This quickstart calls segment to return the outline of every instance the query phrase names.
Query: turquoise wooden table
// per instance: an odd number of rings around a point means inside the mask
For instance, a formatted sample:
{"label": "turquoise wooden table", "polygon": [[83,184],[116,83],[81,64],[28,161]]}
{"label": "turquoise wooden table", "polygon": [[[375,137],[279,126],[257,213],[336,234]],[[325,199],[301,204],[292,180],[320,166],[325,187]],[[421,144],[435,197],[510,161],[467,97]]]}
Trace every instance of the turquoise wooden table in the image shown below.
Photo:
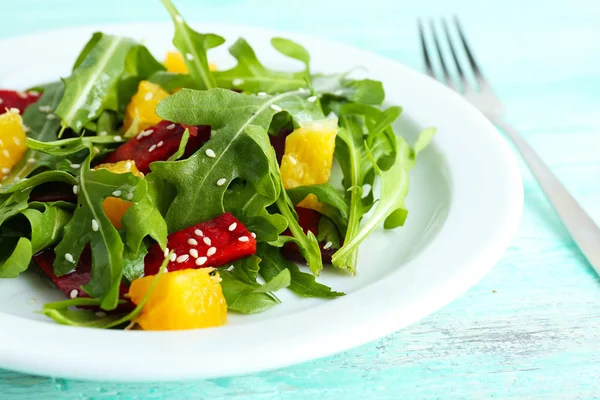
{"label": "turquoise wooden table", "polygon": [[[145,384],[92,383],[32,376],[0,370],[0,399],[184,399],[207,398],[359,399],[363,398],[448,399],[518,398],[523,399],[600,399],[600,281],[575,246],[524,166],[525,209],[519,233],[502,259],[483,280],[459,299],[417,324],[375,342],[335,356],[279,370],[238,377],[189,382]],[[401,61],[417,69],[422,67],[416,32],[416,18],[460,14],[481,63],[507,107],[511,122],[522,132],[593,217],[600,221],[600,10],[596,0],[571,0],[567,3],[550,0],[495,0],[486,2],[433,0],[406,2],[387,0],[326,0],[284,1],[218,0],[208,1],[178,0],[177,4],[189,20],[203,22],[227,22],[309,33],[370,50]],[[52,0],[0,0],[0,38],[45,29],[107,22],[144,21],[168,21],[158,0]]]}

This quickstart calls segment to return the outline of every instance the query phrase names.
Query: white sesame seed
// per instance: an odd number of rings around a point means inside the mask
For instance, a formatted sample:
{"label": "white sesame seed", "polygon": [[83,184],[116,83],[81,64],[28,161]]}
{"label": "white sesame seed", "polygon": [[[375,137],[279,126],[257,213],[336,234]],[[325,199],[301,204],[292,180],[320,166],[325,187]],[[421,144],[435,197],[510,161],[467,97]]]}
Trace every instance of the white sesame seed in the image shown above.
{"label": "white sesame seed", "polygon": [[182,263],[188,261],[190,257],[189,256],[188,254],[183,254],[185,255],[178,256],[176,260],[177,263]]}
{"label": "white sesame seed", "polygon": [[17,146],[21,144],[20,138],[19,140],[17,137],[13,137],[13,141]]}
{"label": "white sesame seed", "polygon": [[102,311],[99,311],[95,313],[96,316],[100,318],[102,318],[106,316],[106,313]]}
{"label": "white sesame seed", "polygon": [[303,93],[307,93],[310,91],[307,88],[301,87],[299,89],[298,87],[298,92]]}
{"label": "white sesame seed", "polygon": [[77,289],[73,289],[70,293],[70,295],[69,295],[71,299],[73,299],[77,297],[79,293]]}
{"label": "white sesame seed", "polygon": [[307,98],[307,101],[312,103],[315,102],[316,102],[317,98],[317,96],[311,96]]}
{"label": "white sesame seed", "polygon": [[201,266],[205,264],[208,258],[203,256],[196,259],[195,263],[197,266]]}
{"label": "white sesame seed", "polygon": [[170,256],[170,261],[173,262],[176,260],[177,256],[175,253],[171,253]]}
{"label": "white sesame seed", "polygon": [[189,252],[190,255],[195,258],[198,258],[199,255],[198,250],[194,249],[190,249]]}
{"label": "white sesame seed", "polygon": [[4,100],[0,98],[0,104],[3,104],[4,102]]}
{"label": "white sesame seed", "polygon": [[211,149],[207,149],[205,152],[206,156],[210,157],[211,158],[215,158],[216,156],[215,152]]}
{"label": "white sesame seed", "polygon": [[257,96],[262,97],[266,97],[267,95],[267,93],[265,92],[259,92],[257,95]]}
{"label": "white sesame seed", "polygon": [[106,131],[100,131],[98,134],[98,136],[107,136],[108,134],[108,132]]}
{"label": "white sesame seed", "polygon": [[287,155],[286,157],[288,161],[292,163],[293,165],[297,165],[297,160],[291,155]]}
{"label": "white sesame seed", "polygon": [[221,186],[225,184],[227,181],[227,179],[226,178],[222,178],[220,179],[216,182],[217,186]]}
{"label": "white sesame seed", "polygon": [[152,145],[148,150],[148,152],[150,152],[154,151],[157,147],[157,145]]}
{"label": "white sesame seed", "polygon": [[78,193],[78,186],[76,185],[74,185],[72,189],[73,193],[76,194]]}
{"label": "white sesame seed", "polygon": [[234,86],[238,86],[243,85],[244,81],[245,80],[241,79],[237,78],[238,79],[233,79],[232,83]]}
{"label": "white sesame seed", "polygon": [[27,163],[35,163],[36,161],[36,159],[32,157],[33,158],[29,158],[27,161]]}
{"label": "white sesame seed", "polygon": [[196,239],[192,238],[188,239],[187,243],[190,245],[198,245],[198,243]]}
{"label": "white sesame seed", "polygon": [[74,169],[77,169],[81,167],[81,165],[79,164],[70,164],[70,167]]}
{"label": "white sesame seed", "polygon": [[211,239],[208,237],[204,237],[203,240],[206,245],[211,246]]}
{"label": "white sesame seed", "polygon": [[6,157],[10,157],[10,152],[9,154],[8,149],[7,151],[6,149],[2,151],[2,154]]}
{"label": "white sesame seed", "polygon": [[29,91],[28,94],[32,96],[38,96],[40,93],[38,91],[32,90],[33,91]]}
{"label": "white sesame seed", "polygon": [[0,138],[0,146],[3,146],[3,142]]}
{"label": "white sesame seed", "polygon": [[250,239],[246,236],[242,236],[237,239],[241,242],[248,242],[249,240]]}
{"label": "white sesame seed", "polygon": [[211,256],[215,254],[216,252],[216,248],[214,247],[210,247],[207,251],[207,256]]}
{"label": "white sesame seed", "polygon": [[343,95],[343,91],[341,90],[337,90],[333,93],[337,96],[339,96]]}
{"label": "white sesame seed", "polygon": [[164,257],[167,257],[169,254],[169,249],[170,248],[166,247],[163,254],[164,254]]}
{"label": "white sesame seed", "polygon": [[94,219],[92,219],[92,230],[94,231],[98,231],[99,227],[98,222]]}
{"label": "white sesame seed", "polygon": [[10,172],[10,168],[5,168],[7,167],[3,168],[2,167],[1,172],[4,174],[8,174]]}
{"label": "white sesame seed", "polygon": [[273,110],[277,112],[283,111],[282,110],[282,108],[274,104],[272,104],[271,103],[270,108]]}
{"label": "white sesame seed", "polygon": [[52,111],[52,107],[48,105],[41,105],[43,106],[39,106],[38,108],[40,112],[49,113]]}
{"label": "white sesame seed", "polygon": [[203,234],[202,230],[198,229],[197,228],[194,232],[194,234],[200,237],[204,235]]}
{"label": "white sesame seed", "polygon": [[131,193],[128,193],[126,197],[128,200],[132,200],[134,196],[134,194],[130,192]]}
{"label": "white sesame seed", "polygon": [[24,124],[22,124],[23,129],[25,133],[31,132],[29,131],[32,129],[28,126]]}
{"label": "white sesame seed", "polygon": [[122,193],[120,190],[116,190],[112,192],[112,195],[115,197],[120,197]]}
{"label": "white sesame seed", "polygon": [[50,113],[46,115],[46,119],[49,120],[54,120],[56,117],[56,115],[52,113]]}
{"label": "white sesame seed", "polygon": [[125,164],[125,166],[124,166],[127,171],[130,171],[132,166],[132,163],[129,161],[128,160]]}
{"label": "white sesame seed", "polygon": [[231,271],[236,267],[234,265],[230,265],[226,270],[230,272]]}
{"label": "white sesame seed", "polygon": [[116,142],[118,142],[122,141],[122,138],[119,136],[114,136],[113,140]]}
{"label": "white sesame seed", "polygon": [[171,130],[175,128],[176,126],[177,125],[173,123],[169,125],[165,128],[168,130]]}
{"label": "white sesame seed", "polygon": [[159,147],[163,146],[164,142],[162,141],[160,141],[157,145],[157,147]]}
{"label": "white sesame seed", "polygon": [[151,92],[147,92],[144,97],[145,102],[146,101],[148,101],[152,100],[153,96],[153,93]]}
{"label": "white sesame seed", "polygon": [[185,53],[187,54],[185,55],[187,59],[187,60],[192,61],[194,58],[193,54],[189,53]]}
{"label": "white sesame seed", "polygon": [[18,108],[14,107],[13,107],[9,109],[10,112],[20,114],[20,110]]}
{"label": "white sesame seed", "polygon": [[18,90],[17,94],[20,98],[25,99],[27,98],[27,94],[23,92],[19,91]]}
{"label": "white sesame seed", "polygon": [[234,231],[236,229],[237,225],[237,223],[235,222],[231,224],[228,228],[229,231]]}
{"label": "white sesame seed", "polygon": [[257,236],[256,235],[254,232],[251,232],[251,235],[255,240]]}
{"label": "white sesame seed", "polygon": [[143,131],[137,135],[136,138],[137,139],[139,140],[143,138],[144,137],[144,133]]}
{"label": "white sesame seed", "polygon": [[65,253],[64,257],[66,261],[73,263],[74,262],[74,258],[72,254],[68,253]]}
{"label": "white sesame seed", "polygon": [[328,249],[334,244],[330,241],[328,241],[323,247],[323,249]]}

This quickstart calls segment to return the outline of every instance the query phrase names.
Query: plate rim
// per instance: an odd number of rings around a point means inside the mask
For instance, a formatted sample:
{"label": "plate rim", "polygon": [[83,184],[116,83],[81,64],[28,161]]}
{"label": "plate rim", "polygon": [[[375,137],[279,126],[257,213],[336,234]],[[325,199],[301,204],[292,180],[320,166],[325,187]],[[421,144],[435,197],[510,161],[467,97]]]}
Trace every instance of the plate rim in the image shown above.
{"label": "plate rim", "polygon": [[[219,339],[219,328],[197,331],[159,332],[136,332],[108,331],[60,326],[0,313],[0,326],[17,326],[16,330],[0,330],[0,367],[24,372],[78,379],[125,381],[163,381],[230,376],[278,368],[335,354],[366,343],[401,329],[425,317],[458,297],[483,277],[500,258],[516,233],[523,208],[523,184],[517,158],[495,127],[477,110],[459,95],[430,78],[392,59],[346,44],[323,39],[302,33],[290,32],[250,26],[212,23],[201,24],[204,30],[223,32],[229,29],[247,31],[270,37],[281,35],[300,41],[319,42],[326,47],[335,46],[345,52],[352,52],[391,63],[403,74],[425,82],[450,99],[454,104],[470,113],[474,121],[495,145],[504,163],[508,204],[504,211],[504,218],[490,235],[486,245],[466,256],[462,263],[471,266],[462,268],[470,274],[457,274],[436,287],[443,295],[429,296],[426,302],[411,310],[404,307],[394,307],[390,303],[383,304],[387,312],[405,312],[401,323],[384,317],[382,311],[366,314],[360,320],[341,318],[334,310],[348,304],[355,313],[369,309],[350,300],[383,288],[393,280],[394,273],[360,289],[350,295],[316,307],[271,319],[236,326],[236,331],[243,335],[248,345],[244,359],[257,361],[228,365],[221,365],[211,370],[182,367],[179,363],[191,366],[188,350],[178,343]],[[48,337],[56,337],[80,350],[91,344],[123,339],[126,334],[129,342],[150,342],[163,353],[161,358],[175,364],[177,368],[151,370],[158,365],[149,355],[142,360],[119,363],[115,368],[115,349],[103,352],[102,359],[82,370],[77,349],[65,355],[38,342],[15,351],[12,341],[31,344],[32,332],[40,328],[42,323]],[[352,338],[335,336],[344,331],[338,327],[323,334],[328,339],[300,345],[290,339],[297,339],[316,308],[336,322],[344,322],[343,329],[354,328]],[[125,22],[35,31],[24,35],[0,38],[0,47],[11,41],[31,39],[47,33],[71,33],[124,28],[137,29],[172,26],[165,22]],[[275,320],[282,326],[274,331],[279,335],[288,335],[279,339],[274,347],[289,354],[282,358],[264,356],[247,338],[258,338],[263,325],[272,326]],[[428,254],[419,254],[414,259],[424,261]],[[161,345],[177,338],[178,344]],[[448,219],[440,229],[447,229]]]}

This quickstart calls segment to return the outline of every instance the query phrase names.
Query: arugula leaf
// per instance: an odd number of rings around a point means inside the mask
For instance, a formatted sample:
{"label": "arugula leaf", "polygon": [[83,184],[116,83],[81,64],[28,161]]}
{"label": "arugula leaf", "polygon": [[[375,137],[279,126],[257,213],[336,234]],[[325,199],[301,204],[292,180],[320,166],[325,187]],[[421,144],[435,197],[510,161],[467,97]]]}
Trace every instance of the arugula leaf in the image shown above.
{"label": "arugula leaf", "polygon": [[327,217],[324,216],[320,218],[318,226],[317,239],[320,243],[324,243],[331,242],[331,249],[340,249],[340,235],[338,229],[333,221]]}
{"label": "arugula leaf", "polygon": [[[57,118],[48,118],[56,108],[63,97],[64,89],[64,85],[61,81],[47,85],[43,95],[34,105],[27,107],[23,115],[23,125],[29,128],[28,137],[39,141],[46,142],[56,140],[58,131],[60,127],[60,120]],[[19,162],[13,167],[3,183],[6,184],[12,183],[25,178],[38,169],[42,167],[53,167],[58,160],[57,158],[28,149],[23,155]]]}
{"label": "arugula leaf", "polygon": [[178,89],[184,88],[195,89],[201,89],[204,87],[202,85],[198,85],[191,76],[192,75],[187,74],[175,73],[163,71],[158,71],[149,77],[148,80],[153,83],[157,84],[167,91],[172,93]]}
{"label": "arugula leaf", "polygon": [[385,93],[381,82],[369,79],[355,80],[347,78],[348,73],[330,75],[316,74],[312,76],[312,87],[315,92],[321,94],[328,94],[338,97],[342,97],[352,102],[373,105],[378,105],[382,104],[385,98]]}
{"label": "arugula leaf", "polygon": [[189,71],[190,75],[198,85],[202,85],[201,88],[210,89],[216,87],[215,80],[209,66],[207,55],[208,50],[219,46],[225,42],[225,39],[215,34],[201,34],[191,29],[184,20],[170,0],[162,0],[163,4],[171,15],[175,26],[175,35],[173,40],[173,44],[184,56],[184,61]]}
{"label": "arugula leaf", "polygon": [[281,271],[270,279],[263,285],[254,289],[252,293],[265,293],[277,291],[290,285],[291,278],[290,271],[286,269]]}
{"label": "arugula leaf", "polygon": [[[385,229],[392,229],[404,224],[407,213],[404,203],[408,191],[409,179],[409,173],[416,161],[417,151],[413,151],[410,147],[402,138],[398,138],[398,146],[395,162],[391,168],[382,172],[367,146],[367,155],[371,158],[372,165],[377,174],[381,177],[381,189],[380,198],[373,213],[365,224],[351,237],[346,236],[346,240],[343,246],[332,256],[332,261],[336,266],[351,265],[359,245],[383,221]],[[419,151],[425,148],[435,132],[435,128],[429,128],[421,133],[417,142]]]}
{"label": "arugula leaf", "polygon": [[286,92],[307,87],[307,82],[310,77],[307,72],[310,58],[307,51],[298,44],[286,39],[276,38],[272,41],[273,46],[284,55],[297,59],[305,63],[305,70],[298,72],[284,72],[271,70],[264,66],[258,59],[253,49],[245,40],[240,38],[230,47],[229,52],[239,63],[229,70],[213,72],[218,87],[231,89],[235,88],[250,93],[257,93],[261,92],[272,93]]}
{"label": "arugula leaf", "polygon": [[183,134],[177,151],[169,157],[167,161],[175,161],[183,157],[189,138],[189,129],[185,129],[184,133]]}
{"label": "arugula leaf", "polygon": [[131,39],[102,34],[94,38],[84,48],[84,57],[77,61],[71,76],[65,79],[65,93],[55,112],[61,118],[63,127],[69,127],[77,133],[88,123],[99,116],[113,96],[113,102],[115,86],[125,71],[125,59],[131,49],[136,44]]}
{"label": "arugula leaf", "polygon": [[145,180],[137,177],[131,173],[115,174],[105,169],[91,170],[89,165],[91,156],[81,165],[78,189],[78,203],[72,219],[65,227],[63,240],[55,247],[56,259],[53,266],[57,277],[66,274],[75,266],[85,246],[89,243],[92,249],[92,280],[82,288],[90,295],[102,300],[102,309],[111,310],[117,306],[120,284],[123,272],[123,254],[124,246],[119,234],[105,214],[102,208],[102,204],[105,198],[111,196],[114,191],[125,193],[129,201],[138,202],[144,198],[147,190],[147,184]]}
{"label": "arugula leaf", "polygon": [[17,277],[28,268],[31,258],[33,254],[31,242],[26,237],[21,237],[18,241],[11,255],[6,260],[0,260],[0,278],[15,278]]}
{"label": "arugula leaf", "polygon": [[302,186],[291,189],[287,189],[287,193],[294,205],[299,203],[310,194],[314,194],[323,206],[318,211],[332,220],[333,220],[343,234],[347,230],[349,209],[348,205],[340,193],[328,183],[314,185]]}
{"label": "arugula leaf", "polygon": [[31,241],[32,249],[34,254],[46,248],[50,247],[59,241],[62,236],[64,226],[68,223],[72,216],[70,212],[59,206],[49,203],[34,202],[36,203],[30,203],[30,208],[22,212],[29,222],[31,229]]}
{"label": "arugula leaf", "polygon": [[79,137],[58,140],[51,142],[43,142],[28,138],[26,139],[26,143],[29,148],[50,155],[62,157],[79,153],[90,148],[93,144],[103,144],[108,145],[122,142],[122,136],[81,136]]}
{"label": "arugula leaf", "polygon": [[258,243],[257,254],[262,260],[260,263],[260,275],[267,281],[272,279],[283,271],[288,270],[291,278],[289,289],[298,295],[306,297],[311,297],[332,298],[344,295],[344,293],[334,291],[329,287],[323,284],[316,282],[314,275],[300,271],[298,266],[284,258],[279,248],[270,246],[265,243]]}

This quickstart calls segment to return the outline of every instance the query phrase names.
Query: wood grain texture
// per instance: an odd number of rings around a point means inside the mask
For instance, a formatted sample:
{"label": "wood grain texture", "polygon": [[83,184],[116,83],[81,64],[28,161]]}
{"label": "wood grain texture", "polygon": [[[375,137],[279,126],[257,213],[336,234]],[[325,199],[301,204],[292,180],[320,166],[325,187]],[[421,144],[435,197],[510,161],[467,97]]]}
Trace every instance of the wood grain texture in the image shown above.
{"label": "wood grain texture", "polygon": [[[417,324],[378,341],[338,355],[292,367],[248,376],[166,384],[140,384],[94,383],[38,377],[0,370],[0,399],[155,399],[237,398],[258,399],[360,399],[364,398],[453,399],[513,398],[518,399],[600,399],[600,280],[585,262],[529,173],[523,168],[526,206],[518,236],[495,268],[481,282],[456,301]],[[600,85],[600,8],[595,0],[555,1],[468,1],[422,0],[417,2],[328,0],[288,1],[215,0],[207,1],[180,0],[176,2],[189,20],[236,23],[310,33],[361,47],[421,68],[415,25],[415,18],[459,14],[481,63],[507,107],[511,122],[523,133],[592,216],[600,221]],[[86,0],[18,1],[0,0],[0,38],[44,29],[107,22],[168,20],[157,1]]]}

